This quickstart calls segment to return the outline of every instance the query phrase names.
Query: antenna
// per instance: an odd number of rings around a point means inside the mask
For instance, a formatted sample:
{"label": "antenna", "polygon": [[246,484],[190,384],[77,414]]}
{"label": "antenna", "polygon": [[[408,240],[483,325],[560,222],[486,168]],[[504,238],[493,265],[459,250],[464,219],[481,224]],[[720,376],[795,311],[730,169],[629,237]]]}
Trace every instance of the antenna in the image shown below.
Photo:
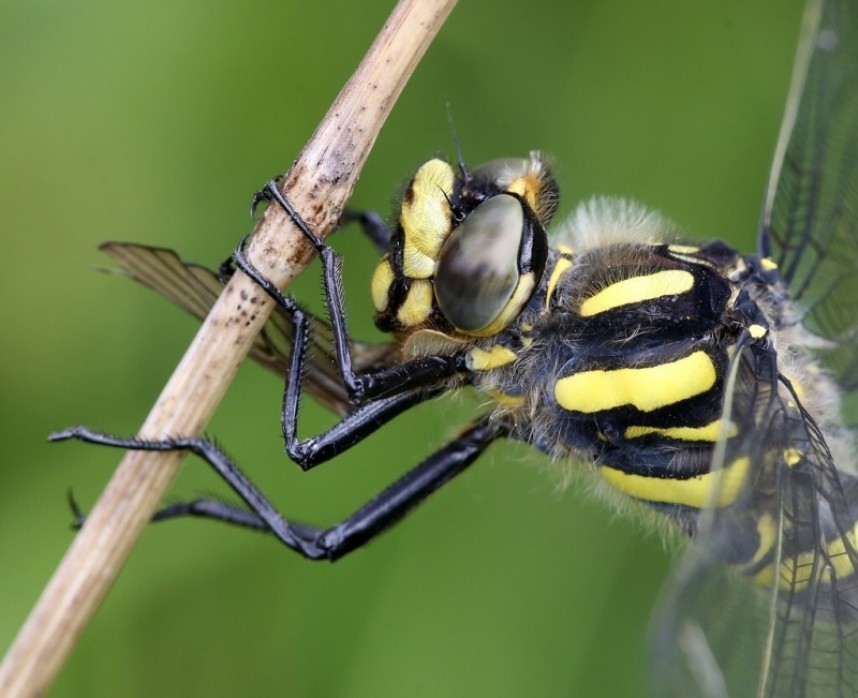
{"label": "antenna", "polygon": [[464,179],[470,179],[471,174],[465,163],[462,151],[461,144],[455,124],[450,103],[447,103],[446,107],[448,124],[450,128],[451,134],[455,149],[459,169]]}

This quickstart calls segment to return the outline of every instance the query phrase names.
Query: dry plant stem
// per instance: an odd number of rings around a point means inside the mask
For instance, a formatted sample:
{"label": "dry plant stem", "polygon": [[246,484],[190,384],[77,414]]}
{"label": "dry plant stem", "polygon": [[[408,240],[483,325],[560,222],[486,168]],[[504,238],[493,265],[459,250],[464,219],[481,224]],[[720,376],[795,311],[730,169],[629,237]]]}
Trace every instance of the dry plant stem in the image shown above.
{"label": "dry plant stem", "polygon": [[[84,628],[104,597],[136,541],[176,474],[183,454],[128,452],[40,598],[0,666],[0,693],[4,698],[42,695],[46,692]],[[336,223],[386,116],[432,39],[454,6],[455,0],[401,0],[359,67],[332,106],[285,180],[283,191],[312,229],[324,236]],[[144,438],[199,434],[214,411],[255,337],[271,312],[273,303],[245,276],[238,272],[226,287],[139,432]],[[281,288],[301,271],[311,257],[311,248],[279,207],[270,206],[258,225],[249,249],[250,260]],[[272,90],[278,101],[283,80],[273,73]]]}

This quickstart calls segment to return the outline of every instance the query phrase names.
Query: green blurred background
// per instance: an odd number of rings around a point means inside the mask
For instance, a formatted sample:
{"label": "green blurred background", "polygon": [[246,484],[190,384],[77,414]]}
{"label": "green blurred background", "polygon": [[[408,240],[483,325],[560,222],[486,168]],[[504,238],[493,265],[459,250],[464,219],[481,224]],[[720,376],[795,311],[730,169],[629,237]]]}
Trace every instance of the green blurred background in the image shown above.
{"label": "green blurred background", "polygon": [[[193,335],[197,323],[155,295],[127,281],[91,271],[106,262],[95,248],[108,238],[175,247],[185,258],[216,266],[252,224],[246,213],[250,195],[265,179],[287,168],[383,22],[393,3],[28,1],[0,4],[0,211],[5,263],[0,399],[0,646],[7,646],[72,538],[64,495],[70,485],[84,506],[94,502],[120,454],[79,444],[46,445],[46,433],[78,422],[129,435],[135,431]],[[671,560],[657,536],[619,519],[576,486],[563,492],[538,453],[500,443],[468,473],[374,545],[334,565],[308,563],[261,536],[201,521],[174,522],[149,529],[56,683],[53,696],[293,695],[298,696],[640,696],[644,690],[646,625]],[[695,237],[722,237],[750,251],[788,82],[801,11],[800,0],[541,2],[473,0],[458,7],[407,87],[380,138],[355,192],[354,206],[389,212],[400,182],[425,158],[454,151],[444,109],[451,104],[465,154],[471,164],[538,148],[556,155],[562,192],[561,215],[592,193],[628,194],[668,214]],[[340,519],[451,434],[476,407],[471,397],[423,406],[336,461],[304,476],[282,456],[278,419],[281,384],[250,364],[240,374],[210,428],[288,515],[323,524]],[[352,329],[374,338],[367,287],[374,254],[361,235],[349,230],[334,242],[343,253]],[[171,495],[175,500],[223,490],[200,462],[189,461]],[[317,270],[311,270],[294,291],[315,308],[321,307]],[[307,404],[304,434],[321,430],[330,418]]]}

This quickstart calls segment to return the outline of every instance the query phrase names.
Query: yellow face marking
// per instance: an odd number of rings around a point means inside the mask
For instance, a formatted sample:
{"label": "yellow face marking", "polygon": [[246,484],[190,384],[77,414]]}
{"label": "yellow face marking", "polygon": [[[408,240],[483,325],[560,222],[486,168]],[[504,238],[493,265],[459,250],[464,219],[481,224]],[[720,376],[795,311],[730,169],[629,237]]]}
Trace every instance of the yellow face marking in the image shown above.
{"label": "yellow face marking", "polygon": [[649,412],[704,393],[714,385],[716,380],[716,370],[711,358],[703,351],[697,351],[684,358],[651,367],[585,371],[558,380],[555,386],[555,398],[560,406],[570,411],[592,413],[627,405],[631,405],[644,412]]}
{"label": "yellow face marking", "polygon": [[572,261],[562,256],[556,263],[553,268],[547,284],[546,299],[545,305],[547,309],[550,306],[554,291],[557,284],[562,276],[572,265]]}
{"label": "yellow face marking", "polygon": [[517,358],[515,353],[508,348],[501,345],[496,345],[486,350],[479,348],[474,348],[468,353],[467,362],[468,368],[474,371],[484,371],[493,369],[514,362]]}
{"label": "yellow face marking", "polygon": [[573,255],[573,250],[570,246],[563,244],[559,244],[556,248],[561,254],[569,256]]}
{"label": "yellow face marking", "polygon": [[678,504],[700,509],[707,506],[726,507],[734,503],[744,487],[750,468],[750,458],[740,458],[724,468],[684,480],[646,476],[628,473],[605,466],[600,466],[599,471],[608,484],[633,497],[655,503]]}
{"label": "yellow face marking", "polygon": [[[689,426],[664,428],[641,426],[631,426],[626,428],[624,435],[626,439],[638,438],[652,434],[683,441],[696,441],[715,442],[721,437],[722,425],[721,420],[715,420],[706,425],[698,427],[687,427]],[[728,438],[736,435],[738,431],[735,424],[730,423],[725,430],[725,436]]]}
{"label": "yellow face marking", "polygon": [[633,277],[611,284],[587,299],[581,304],[580,315],[584,317],[590,317],[622,306],[663,297],[677,295],[688,292],[694,285],[694,277],[690,272],[682,270],[664,270],[652,274]]}
{"label": "yellow face marking", "polygon": [[451,229],[450,209],[447,197],[452,191],[455,179],[455,172],[449,164],[441,160],[433,159],[420,167],[413,179],[401,208],[400,223],[404,231],[403,270],[406,276],[425,280],[432,276],[439,252]]}
{"label": "yellow face marking", "polygon": [[778,269],[778,264],[770,258],[762,258],[760,261],[762,269],[765,271],[772,271]]}
{"label": "yellow face marking", "polygon": [[374,306],[377,312],[382,312],[387,308],[388,300],[388,291],[395,278],[392,266],[390,263],[389,255],[385,255],[375,269],[371,282],[371,295]]}
{"label": "yellow face marking", "polygon": [[434,295],[431,282],[424,280],[414,280],[411,285],[404,301],[400,306],[396,313],[397,320],[405,326],[412,326],[417,325],[427,320],[431,312]]}

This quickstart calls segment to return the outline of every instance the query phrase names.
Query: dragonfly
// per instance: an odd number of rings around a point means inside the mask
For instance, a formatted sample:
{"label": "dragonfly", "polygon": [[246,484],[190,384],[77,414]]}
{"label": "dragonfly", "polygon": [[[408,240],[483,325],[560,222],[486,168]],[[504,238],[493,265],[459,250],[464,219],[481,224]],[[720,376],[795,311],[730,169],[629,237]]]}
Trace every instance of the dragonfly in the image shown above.
{"label": "dragonfly", "polygon": [[[364,546],[469,467],[492,443],[504,439],[527,442],[554,460],[577,462],[624,510],[629,502],[690,541],[656,608],[651,644],[655,695],[686,696],[858,696],[858,494],[853,423],[844,409],[858,389],[858,55],[858,4],[852,0],[810,0],[764,205],[756,254],[743,254],[721,242],[691,243],[667,220],[631,201],[600,196],[580,204],[570,218],[547,233],[557,207],[558,185],[545,155],[496,160],[475,168],[434,158],[421,166],[405,187],[395,227],[389,228],[374,216],[358,217],[380,254],[370,289],[377,326],[391,337],[383,343],[358,342],[347,330],[339,258],[270,182],[263,197],[286,210],[321,257],[328,320],[315,317],[272,285],[237,248],[232,264],[252,277],[278,308],[250,350],[252,358],[286,380],[281,422],[287,455],[305,471],[329,461],[413,407],[454,390],[476,390],[489,405],[462,432],[340,523],[324,529],[283,517],[228,456],[206,438],[173,436],[154,441],[117,437],[77,426],[51,436],[123,448],[192,451],[210,463],[244,505],[207,498],[169,505],[155,519],[197,516],[266,532],[306,559],[335,560]],[[184,261],[172,250],[128,243],[107,243],[101,247],[127,274],[202,319],[220,294],[222,274]],[[316,437],[298,438],[299,402],[304,393],[335,412],[342,421]]]}

